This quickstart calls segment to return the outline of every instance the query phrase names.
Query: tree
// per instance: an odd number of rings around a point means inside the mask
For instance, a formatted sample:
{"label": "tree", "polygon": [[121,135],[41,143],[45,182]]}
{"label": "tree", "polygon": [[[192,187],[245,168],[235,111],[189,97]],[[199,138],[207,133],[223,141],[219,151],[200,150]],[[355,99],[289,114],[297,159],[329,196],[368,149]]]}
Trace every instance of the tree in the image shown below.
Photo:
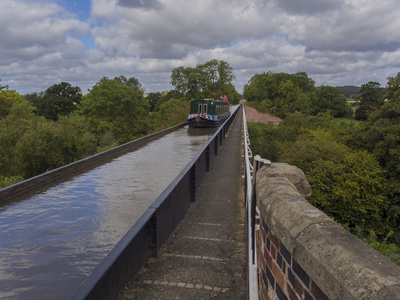
{"label": "tree", "polygon": [[183,94],[189,99],[200,98],[207,98],[214,97],[214,98],[222,96],[224,90],[228,90],[227,85],[231,84],[235,77],[232,69],[227,62],[215,60],[212,60],[203,64],[199,64],[194,68],[185,68],[182,66],[173,69],[171,76],[171,83],[175,88],[175,90]]}
{"label": "tree", "polygon": [[82,98],[82,94],[79,87],[74,87],[70,84],[65,82],[61,82],[60,84],[56,84],[48,88],[45,92],[35,93],[25,95],[25,98],[30,102],[36,107],[35,113],[40,116],[43,116],[47,119],[57,121],[60,116],[68,115],[76,109]]}
{"label": "tree", "polygon": [[396,240],[400,245],[400,189],[399,185],[400,179],[400,100],[388,100],[377,110],[370,114],[369,119],[352,131],[351,139],[348,140],[348,145],[356,150],[365,150],[372,153],[382,168],[385,172],[384,176],[388,181],[388,186],[386,194],[390,200],[390,204],[385,211],[385,215],[388,222],[393,229],[394,233],[391,239]]}
{"label": "tree", "polygon": [[23,96],[12,90],[2,90],[0,93],[0,176],[10,177],[20,175],[16,170],[14,156],[16,143],[20,140],[24,133],[30,129],[32,119],[36,116],[33,113],[33,106],[25,100]]}
{"label": "tree", "polygon": [[151,112],[156,111],[158,110],[161,103],[160,102],[162,98],[162,94],[159,92],[155,92],[157,93],[149,93],[146,98],[149,104],[149,108]]}
{"label": "tree", "polygon": [[25,178],[31,177],[82,158],[95,154],[97,151],[104,150],[116,145],[112,139],[106,135],[102,136],[97,136],[89,130],[89,122],[82,116],[71,114],[67,116],[60,116],[58,122],[48,120],[42,116],[38,116],[33,113],[34,107],[25,98],[14,91],[4,90],[0,92],[0,99],[9,101],[11,105],[0,118],[0,186],[4,187],[22,180]]}
{"label": "tree", "polygon": [[387,85],[385,91],[385,98],[389,100],[393,100],[398,101],[400,100],[400,72],[398,72],[396,77],[390,77],[390,76],[386,79],[388,79]]}
{"label": "tree", "polygon": [[358,120],[367,120],[369,115],[374,111],[378,110],[382,106],[384,102],[384,98],[382,96],[382,90],[380,87],[380,83],[371,81],[361,86],[359,100],[360,98],[360,104],[359,108],[355,112],[355,118]]}
{"label": "tree", "polygon": [[218,95],[218,94],[214,96],[215,99],[219,98],[219,96],[226,95],[229,100],[229,103],[234,104],[239,104],[240,100],[242,99],[241,95],[237,92],[233,84],[232,83],[228,83],[223,86],[220,94]]}
{"label": "tree", "polygon": [[[204,75],[199,68],[185,68],[183,66],[173,69],[171,76],[171,83],[175,88],[179,92],[185,95],[190,99],[193,99],[199,95],[201,95],[203,90],[206,89],[207,83],[206,79]],[[203,96],[200,97],[203,98]]]}
{"label": "tree", "polygon": [[214,59],[204,64],[200,64],[196,66],[205,74],[207,85],[207,89],[213,93],[218,93],[222,96],[224,86],[229,84],[236,78],[233,72],[233,68],[225,61],[219,61]]}
{"label": "tree", "polygon": [[143,96],[143,91],[139,89],[137,84],[130,84],[137,81],[133,79],[127,79],[121,76],[110,79],[103,77],[100,81],[95,84],[88,94],[83,97],[79,110],[79,114],[84,115],[89,121],[93,131],[99,134],[104,134],[109,131],[115,136],[119,143],[124,143],[132,140],[146,134],[149,126],[148,119],[149,106]]}
{"label": "tree", "polygon": [[0,119],[5,117],[10,113],[11,109],[14,104],[22,104],[30,108],[32,111],[33,107],[29,105],[22,95],[18,94],[15,90],[10,90],[6,89],[8,90],[1,90],[0,93]]}
{"label": "tree", "polygon": [[186,98],[182,97],[177,99],[172,98],[160,104],[159,111],[152,113],[152,124],[156,130],[161,130],[185,122],[187,119],[187,115],[190,108],[190,104]]}
{"label": "tree", "polygon": [[370,153],[363,151],[353,153],[348,151],[341,161],[337,162],[315,158],[312,168],[305,171],[313,189],[313,194],[309,200],[314,205],[321,209],[340,223],[353,230],[358,226],[362,228],[367,232],[373,230],[380,234],[384,234],[384,210],[389,203],[388,199],[385,194],[387,182],[383,175],[383,171],[380,167],[375,158]]}
{"label": "tree", "polygon": [[322,86],[316,89],[316,97],[314,103],[314,110],[313,114],[317,115],[318,113],[325,112],[329,112],[335,117],[342,117],[348,113],[349,113],[350,109],[348,105],[345,97],[341,95],[341,91],[338,88],[329,86]]}
{"label": "tree", "polygon": [[295,74],[280,73],[266,72],[268,73],[256,74],[250,79],[249,83],[244,86],[244,98],[250,102],[255,102],[255,105],[260,108],[264,108],[267,112],[282,118],[286,117],[290,113],[298,111],[308,114],[312,113],[312,100],[315,95],[314,81],[309,78],[305,72],[299,72]]}
{"label": "tree", "polygon": [[[1,84],[0,87],[0,91],[4,89],[8,89],[8,85],[2,86]],[[0,80],[1,82],[1,78]]]}
{"label": "tree", "polygon": [[352,229],[359,226],[369,230],[373,229],[378,233],[383,234],[384,210],[389,203],[385,194],[387,183],[382,169],[372,154],[365,151],[352,151],[346,146],[339,143],[331,133],[319,130],[310,130],[299,136],[293,144],[289,145],[282,150],[279,160],[295,165],[304,171],[313,189],[313,194],[309,200],[314,205],[321,209],[340,223]]}

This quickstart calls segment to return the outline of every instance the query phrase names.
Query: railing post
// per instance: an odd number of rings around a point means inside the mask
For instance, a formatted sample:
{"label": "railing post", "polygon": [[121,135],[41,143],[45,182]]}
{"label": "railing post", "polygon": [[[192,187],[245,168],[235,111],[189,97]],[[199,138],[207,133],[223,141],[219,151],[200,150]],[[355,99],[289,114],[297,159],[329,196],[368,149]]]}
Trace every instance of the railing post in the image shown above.
{"label": "railing post", "polygon": [[191,169],[190,172],[190,187],[191,201],[194,202],[195,202],[195,198],[196,184],[196,162]]}
{"label": "railing post", "polygon": [[206,149],[206,171],[209,172],[210,166],[210,146],[208,145]]}
{"label": "railing post", "polygon": [[150,226],[149,235],[149,247],[150,257],[157,258],[158,252],[157,232],[157,213],[154,213],[154,214],[149,221]]}

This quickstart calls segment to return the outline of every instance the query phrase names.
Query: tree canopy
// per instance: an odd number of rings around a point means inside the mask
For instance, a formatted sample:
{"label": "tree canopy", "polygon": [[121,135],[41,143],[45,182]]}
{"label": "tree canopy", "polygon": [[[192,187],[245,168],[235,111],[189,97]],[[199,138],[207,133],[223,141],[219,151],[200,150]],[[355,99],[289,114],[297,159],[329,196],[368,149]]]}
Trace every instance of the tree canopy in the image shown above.
{"label": "tree canopy", "polygon": [[367,120],[370,114],[375,111],[379,109],[384,103],[384,99],[382,94],[382,90],[380,87],[380,83],[372,81],[362,85],[360,91],[360,96],[357,98],[360,100],[360,104],[355,113],[355,118],[359,120]]}
{"label": "tree canopy", "polygon": [[198,98],[216,98],[216,99],[225,95],[229,98],[232,103],[238,103],[240,97],[234,88],[232,82],[235,78],[232,67],[227,62],[219,61],[214,59],[203,64],[199,64],[195,67],[185,67],[181,66],[172,70],[171,79],[171,83],[179,93],[181,93],[190,100]]}
{"label": "tree canopy", "polygon": [[350,109],[347,104],[346,98],[341,95],[341,91],[335,87],[323,86],[316,88],[313,80],[309,78],[305,72],[300,72],[293,74],[266,72],[268,73],[255,74],[244,87],[244,97],[251,105],[260,110],[274,115],[284,119],[289,113],[300,112],[306,114],[317,115],[324,112],[329,112],[335,117],[341,117],[350,113]]}
{"label": "tree canopy", "polygon": [[70,84],[66,82],[61,82],[60,84],[56,84],[50,87],[43,93],[34,93],[26,96],[27,100],[29,100],[36,108],[36,114],[44,117],[50,120],[58,120],[59,116],[64,116],[69,114],[76,110],[77,106],[81,102],[82,96],[81,89],[78,87],[74,87]]}
{"label": "tree canopy", "polygon": [[83,97],[78,113],[84,116],[90,123],[93,131],[103,134],[107,132],[111,132],[115,136],[119,143],[124,143],[130,141],[147,133],[147,120],[149,109],[148,103],[144,100],[143,92],[139,87],[137,79],[132,78],[128,79],[122,76],[111,79],[104,77],[95,84],[88,94]]}

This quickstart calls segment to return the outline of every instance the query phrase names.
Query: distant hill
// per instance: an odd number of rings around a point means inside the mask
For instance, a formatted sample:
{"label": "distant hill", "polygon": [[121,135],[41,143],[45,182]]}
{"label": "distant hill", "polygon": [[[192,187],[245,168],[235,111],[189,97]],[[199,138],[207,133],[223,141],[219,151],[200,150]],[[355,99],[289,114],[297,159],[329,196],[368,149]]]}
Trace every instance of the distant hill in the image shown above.
{"label": "distant hill", "polygon": [[341,92],[346,98],[355,99],[359,94],[360,88],[362,87],[352,86],[337,86],[337,88],[341,90]]}

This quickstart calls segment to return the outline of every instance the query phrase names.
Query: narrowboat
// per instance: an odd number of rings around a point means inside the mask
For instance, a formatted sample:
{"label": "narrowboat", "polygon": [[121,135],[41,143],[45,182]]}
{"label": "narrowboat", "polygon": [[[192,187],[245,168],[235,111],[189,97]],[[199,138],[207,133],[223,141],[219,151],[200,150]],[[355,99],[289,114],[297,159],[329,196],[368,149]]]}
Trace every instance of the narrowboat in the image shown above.
{"label": "narrowboat", "polygon": [[190,112],[187,119],[189,127],[193,128],[212,127],[219,127],[230,115],[229,103],[222,101],[211,99],[205,99],[203,100],[195,100],[191,101]]}

